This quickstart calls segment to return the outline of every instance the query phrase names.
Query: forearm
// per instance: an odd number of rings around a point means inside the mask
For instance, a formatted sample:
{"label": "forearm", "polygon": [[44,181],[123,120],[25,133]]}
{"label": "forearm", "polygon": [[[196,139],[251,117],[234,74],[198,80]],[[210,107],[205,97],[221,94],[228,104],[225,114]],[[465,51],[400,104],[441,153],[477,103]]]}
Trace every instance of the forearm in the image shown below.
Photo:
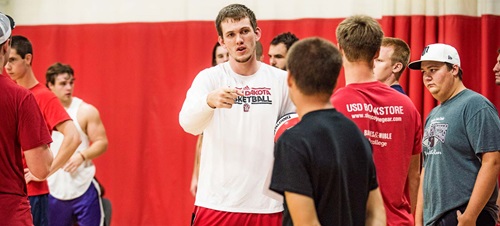
{"label": "forearm", "polygon": [[[50,168],[53,161],[53,157],[48,145],[41,145],[41,146],[28,150],[24,151],[26,163],[29,170],[33,176],[43,179],[47,178],[50,174]],[[26,174],[26,168],[25,171]]]}
{"label": "forearm", "polygon": [[483,161],[482,165],[478,173],[474,187],[468,204],[466,209],[464,213],[468,218],[473,219],[477,219],[478,216],[483,209],[490,198],[495,188],[496,183],[500,169],[500,162],[496,161],[489,161],[485,162]]}
{"label": "forearm", "polygon": [[386,218],[385,214],[384,207],[383,207],[376,210],[375,209],[373,213],[367,215],[366,217],[366,221],[365,225],[368,226],[386,226]]}
{"label": "forearm", "polygon": [[107,138],[102,140],[99,140],[92,143],[89,148],[79,152],[84,156],[85,161],[86,160],[91,160],[98,157],[99,156],[106,152],[108,144]]}
{"label": "forearm", "polygon": [[408,175],[408,180],[410,196],[410,201],[412,214],[415,215],[415,212],[417,200],[420,181],[420,154],[419,154],[411,156],[411,160]]}
{"label": "forearm", "polygon": [[319,220],[318,218],[313,199],[307,196],[296,193],[288,192],[286,190],[284,194],[293,223],[293,225],[298,226],[320,226]]}
{"label": "forearm", "polygon": [[200,163],[201,151],[203,139],[203,134],[202,134],[198,136],[196,147],[194,163],[193,176],[194,177],[198,178],[199,174]]}
{"label": "forearm", "polygon": [[372,190],[369,193],[369,194],[366,206],[366,214],[365,225],[368,226],[386,226],[386,217],[385,208],[383,202],[382,196],[379,188],[376,189]]}
{"label": "forearm", "polygon": [[57,171],[58,170],[65,165],[65,164],[71,157],[81,142],[80,138],[78,134],[73,134],[69,135],[65,135],[63,141],[57,154],[54,158],[54,159],[51,166],[50,175]]}
{"label": "forearm", "polygon": [[423,194],[423,185],[425,169],[423,167],[421,172],[420,179],[420,180],[417,198],[415,213],[415,226],[422,226],[423,224],[423,210],[424,204],[423,199],[424,201]]}
{"label": "forearm", "polygon": [[185,101],[179,114],[179,122],[181,126],[185,131],[194,135],[201,134],[210,121],[214,113],[214,109],[209,106],[206,101],[206,95],[197,97],[191,97],[196,94],[188,94]]}

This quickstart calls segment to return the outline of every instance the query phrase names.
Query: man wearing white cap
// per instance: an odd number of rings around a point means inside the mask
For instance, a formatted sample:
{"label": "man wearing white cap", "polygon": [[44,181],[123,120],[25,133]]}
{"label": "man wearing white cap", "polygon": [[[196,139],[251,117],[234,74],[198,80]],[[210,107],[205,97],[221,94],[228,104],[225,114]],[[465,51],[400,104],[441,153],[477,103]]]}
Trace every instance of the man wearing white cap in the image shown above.
{"label": "man wearing white cap", "polygon": [[439,43],[428,45],[424,50],[420,59],[409,64],[409,68],[422,71],[424,85],[440,104],[431,111],[426,119],[423,140],[424,163],[419,191],[416,214],[416,225],[469,225],[494,226],[496,221],[498,208],[495,204],[497,196],[496,180],[500,170],[500,140],[498,136],[500,132],[500,121],[496,110],[492,103],[480,94],[466,88],[462,81],[462,71],[457,50],[452,46]]}
{"label": "man wearing white cap", "polygon": [[[53,158],[48,145],[52,141],[42,115],[34,97],[29,91],[17,85],[0,70],[0,173],[0,225],[14,225],[18,226],[33,225],[27,193],[26,183],[24,177],[22,155],[24,154],[27,166],[33,175],[40,178],[47,178]],[[11,32],[14,26],[13,20],[0,12],[0,66],[4,66],[8,60],[10,50]]]}

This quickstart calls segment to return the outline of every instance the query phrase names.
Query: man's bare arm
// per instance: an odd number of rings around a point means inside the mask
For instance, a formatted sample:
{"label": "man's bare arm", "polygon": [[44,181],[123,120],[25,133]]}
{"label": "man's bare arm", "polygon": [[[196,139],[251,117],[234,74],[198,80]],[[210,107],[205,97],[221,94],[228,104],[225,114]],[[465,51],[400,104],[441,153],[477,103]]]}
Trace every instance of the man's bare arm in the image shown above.
{"label": "man's bare arm", "polygon": [[98,111],[94,106],[87,104],[83,104],[80,108],[77,117],[79,121],[80,125],[89,138],[90,144],[89,148],[85,150],[80,151],[80,155],[73,155],[63,169],[68,172],[74,172],[82,162],[96,158],[106,152],[108,144],[108,141],[104,125],[103,124]]}
{"label": "man's bare arm", "polygon": [[458,214],[458,219],[459,225],[465,225],[469,222],[476,222],[478,216],[485,206],[494,191],[500,169],[500,151],[491,152],[483,153],[481,157],[481,167],[478,173],[474,187],[469,201],[466,209],[463,214]]}
{"label": "man's bare arm", "polygon": [[314,203],[314,200],[310,197],[296,193],[289,192],[285,191],[285,197],[286,201],[293,223],[293,225],[298,226],[320,226],[320,223],[318,219],[317,214]]}
{"label": "man's bare arm", "polygon": [[65,136],[59,150],[53,161],[51,168],[51,174],[52,174],[62,167],[63,167],[73,154],[81,142],[80,136],[72,120],[67,120],[55,126],[57,130]]}
{"label": "man's bare arm", "polygon": [[423,209],[424,205],[423,190],[423,184],[425,172],[425,168],[422,168],[422,170],[420,176],[420,180],[418,192],[417,196],[417,200],[415,212],[415,226],[423,226]]}
{"label": "man's bare arm", "polygon": [[45,144],[38,147],[24,151],[25,159],[29,170],[32,174],[38,178],[42,179],[42,180],[49,176],[51,165],[53,161],[53,157],[48,145]]}
{"label": "man's bare arm", "polygon": [[416,154],[411,156],[409,169],[408,173],[407,182],[409,185],[410,197],[411,211],[414,216],[415,214],[416,204],[417,202],[418,192],[420,180],[420,165],[421,167],[420,160],[420,154]]}
{"label": "man's bare arm", "polygon": [[365,225],[368,226],[386,226],[386,217],[385,208],[383,202],[382,196],[379,188],[376,189],[372,190],[369,193],[369,194],[366,206],[366,220]]}

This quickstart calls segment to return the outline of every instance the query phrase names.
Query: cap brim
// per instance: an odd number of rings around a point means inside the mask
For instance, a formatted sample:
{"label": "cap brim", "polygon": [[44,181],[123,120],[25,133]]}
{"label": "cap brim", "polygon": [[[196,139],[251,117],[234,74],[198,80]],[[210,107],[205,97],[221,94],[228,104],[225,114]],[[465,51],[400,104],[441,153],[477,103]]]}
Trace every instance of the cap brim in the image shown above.
{"label": "cap brim", "polygon": [[408,66],[408,68],[415,70],[420,70],[421,68],[421,64],[422,60],[418,60],[418,61],[411,62]]}

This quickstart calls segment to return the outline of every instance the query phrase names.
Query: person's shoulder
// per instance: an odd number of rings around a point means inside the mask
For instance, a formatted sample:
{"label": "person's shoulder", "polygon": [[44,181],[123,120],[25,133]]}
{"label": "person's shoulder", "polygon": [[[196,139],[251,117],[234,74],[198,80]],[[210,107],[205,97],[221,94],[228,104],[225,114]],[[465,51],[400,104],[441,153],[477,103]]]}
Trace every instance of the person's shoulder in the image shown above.
{"label": "person's shoulder", "polygon": [[229,67],[229,66],[228,62],[226,62],[221,64],[206,68],[205,68],[198,73],[197,77],[206,77],[204,78],[212,77],[217,75],[221,75],[225,73],[225,71],[228,71],[229,69],[226,70],[225,67],[226,67],[225,65],[226,63],[228,68]]}
{"label": "person's shoulder", "polygon": [[495,107],[487,98],[480,94],[472,90],[468,89],[465,90],[461,93],[457,94],[461,100],[460,102],[464,104],[469,108],[476,109],[480,109],[486,106],[497,109]]}
{"label": "person's shoulder", "polygon": [[0,74],[0,86],[1,90],[5,93],[27,94],[31,94],[31,92],[27,89],[17,84],[12,80],[10,78],[6,78],[6,76]]}
{"label": "person's shoulder", "polygon": [[99,116],[99,112],[97,108],[91,104],[88,103],[82,100],[82,101],[78,109],[78,116],[89,117],[94,117]]}
{"label": "person's shoulder", "polygon": [[260,70],[266,73],[277,76],[281,77],[282,76],[287,76],[287,72],[281,69],[274,67],[263,62],[260,62],[261,66],[260,65]]}
{"label": "person's shoulder", "polygon": [[30,90],[33,94],[35,97],[39,97],[44,99],[48,99],[57,98],[53,92],[51,91],[46,87],[39,83],[38,84],[31,88]]}
{"label": "person's shoulder", "polygon": [[[482,102],[484,101],[489,102],[489,100],[481,94],[469,89],[466,89],[461,92],[463,92],[461,96],[462,96],[463,99],[467,99],[469,101],[478,101]],[[459,94],[456,95],[460,95],[460,92]]]}

